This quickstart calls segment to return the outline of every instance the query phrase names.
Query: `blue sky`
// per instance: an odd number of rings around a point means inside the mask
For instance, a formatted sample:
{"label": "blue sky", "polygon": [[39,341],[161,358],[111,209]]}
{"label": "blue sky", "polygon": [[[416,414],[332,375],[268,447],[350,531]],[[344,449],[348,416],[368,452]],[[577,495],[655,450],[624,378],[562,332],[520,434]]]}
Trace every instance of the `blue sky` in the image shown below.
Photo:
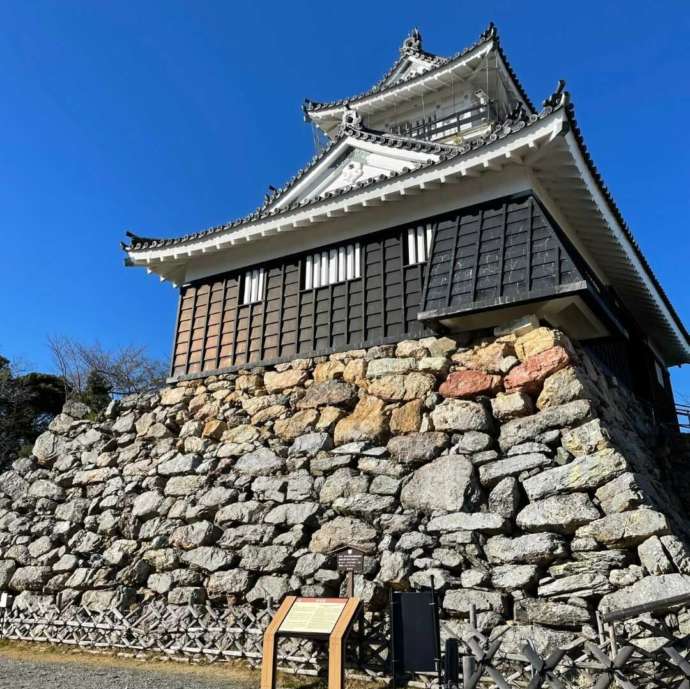
{"label": "blue sky", "polygon": [[[461,1],[352,3],[177,1],[124,2],[60,0],[0,0],[0,228],[3,278],[0,352],[33,368],[51,369],[47,336],[61,334],[110,346],[144,343],[155,356],[169,357],[176,304],[176,291],[140,270],[124,269],[119,244],[126,228],[151,237],[193,232],[239,216],[258,206],[269,183],[279,186],[313,155],[312,135],[299,110],[303,99],[328,100],[356,93],[370,86],[393,63],[402,39],[414,25],[421,29],[427,50],[449,55],[475,40],[491,19],[497,23],[507,55],[532,99],[538,103],[553,90],[558,78],[566,78],[589,149],[646,254],[685,323],[690,323],[689,165],[690,59],[686,38],[690,29],[690,2],[669,0],[662,9],[649,2],[465,2]],[[690,399],[690,367],[672,370],[677,396]]]}

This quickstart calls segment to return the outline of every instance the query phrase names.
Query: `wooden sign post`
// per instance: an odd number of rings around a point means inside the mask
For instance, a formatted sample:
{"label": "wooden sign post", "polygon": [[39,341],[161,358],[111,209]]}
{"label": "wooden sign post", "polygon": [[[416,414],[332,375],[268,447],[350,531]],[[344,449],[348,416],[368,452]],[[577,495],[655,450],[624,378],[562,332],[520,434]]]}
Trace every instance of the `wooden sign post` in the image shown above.
{"label": "wooden sign post", "polygon": [[336,550],[330,554],[336,556],[337,567],[338,571],[345,572],[347,577],[346,584],[346,597],[354,597],[354,574],[362,574],[364,571],[364,551],[354,546],[346,546]]}
{"label": "wooden sign post", "polygon": [[344,666],[345,644],[353,623],[362,604],[358,598],[300,598],[293,596],[287,596],[264,633],[261,678],[261,689],[275,689],[276,667],[276,651],[278,638],[287,636],[321,639],[328,639],[328,689],[344,689]]}

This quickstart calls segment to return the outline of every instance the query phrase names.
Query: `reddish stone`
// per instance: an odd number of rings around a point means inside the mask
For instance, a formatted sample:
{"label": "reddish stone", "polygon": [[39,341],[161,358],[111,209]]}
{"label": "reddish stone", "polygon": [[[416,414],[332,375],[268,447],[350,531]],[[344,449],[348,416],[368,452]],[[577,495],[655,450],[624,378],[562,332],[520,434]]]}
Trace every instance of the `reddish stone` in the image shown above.
{"label": "reddish stone", "polygon": [[440,386],[439,391],[444,397],[459,398],[471,398],[480,395],[493,394],[500,390],[501,384],[501,376],[488,374],[484,372],[475,370],[464,370],[449,374],[444,383]]}
{"label": "reddish stone", "polygon": [[505,378],[504,383],[506,391],[520,391],[534,394],[540,390],[545,379],[549,376],[567,366],[571,359],[567,350],[561,346],[554,346],[528,358],[524,362],[513,368]]}

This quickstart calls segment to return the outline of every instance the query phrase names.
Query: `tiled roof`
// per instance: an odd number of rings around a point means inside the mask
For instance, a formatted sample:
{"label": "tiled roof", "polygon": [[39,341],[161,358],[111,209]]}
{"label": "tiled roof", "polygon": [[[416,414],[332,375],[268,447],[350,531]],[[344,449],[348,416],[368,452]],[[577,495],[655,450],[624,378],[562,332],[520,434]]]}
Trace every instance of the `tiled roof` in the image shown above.
{"label": "tiled roof", "polygon": [[[538,114],[528,114],[522,107],[518,107],[504,120],[495,124],[485,136],[476,138],[461,145],[441,144],[364,129],[342,128],[339,136],[323,151],[314,158],[281,188],[268,195],[263,205],[244,217],[195,233],[167,239],[144,238],[127,231],[127,235],[131,240],[130,246],[123,244],[123,249],[136,251],[154,248],[162,248],[197,240],[238,227],[244,224],[315,204],[327,198],[332,198],[419,170],[477,150],[539,121],[559,106],[548,105]],[[382,145],[392,148],[431,153],[439,158],[419,163],[414,168],[406,167],[399,172],[384,174],[311,198],[295,202],[279,208],[273,208],[275,202],[297,184],[301,179],[333,150],[347,136],[363,141]]]}
{"label": "tiled roof", "polygon": [[352,105],[365,98],[397,87],[401,84],[423,79],[438,69],[462,58],[472,51],[489,41],[493,41],[507,71],[524,101],[533,113],[535,108],[513,70],[501,46],[497,29],[492,21],[477,41],[449,58],[445,58],[421,51],[415,55],[423,54],[424,58],[435,63],[431,69],[421,73],[412,74],[408,77],[394,82],[390,84],[386,84],[387,79],[392,75],[404,59],[404,55],[398,59],[391,69],[372,87],[366,91],[350,97],[329,102],[317,102],[305,98],[303,109],[307,118],[309,113]]}

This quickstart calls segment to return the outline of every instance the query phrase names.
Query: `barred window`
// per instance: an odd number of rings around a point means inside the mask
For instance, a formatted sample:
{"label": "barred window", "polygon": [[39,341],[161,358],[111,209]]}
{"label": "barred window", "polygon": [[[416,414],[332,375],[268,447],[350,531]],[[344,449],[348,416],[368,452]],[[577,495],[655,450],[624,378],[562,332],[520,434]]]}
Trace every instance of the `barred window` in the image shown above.
{"label": "barred window", "polygon": [[241,305],[246,305],[263,300],[265,277],[265,272],[264,268],[257,268],[245,271],[243,277],[242,298]]}
{"label": "barred window", "polygon": [[407,229],[407,265],[413,265],[426,262],[429,257],[431,247],[432,235],[432,225],[427,223],[426,227],[421,226]]}
{"label": "barred window", "polygon": [[361,250],[359,242],[340,247],[315,253],[306,258],[304,264],[304,289],[310,289],[322,287],[349,280],[361,278]]}

